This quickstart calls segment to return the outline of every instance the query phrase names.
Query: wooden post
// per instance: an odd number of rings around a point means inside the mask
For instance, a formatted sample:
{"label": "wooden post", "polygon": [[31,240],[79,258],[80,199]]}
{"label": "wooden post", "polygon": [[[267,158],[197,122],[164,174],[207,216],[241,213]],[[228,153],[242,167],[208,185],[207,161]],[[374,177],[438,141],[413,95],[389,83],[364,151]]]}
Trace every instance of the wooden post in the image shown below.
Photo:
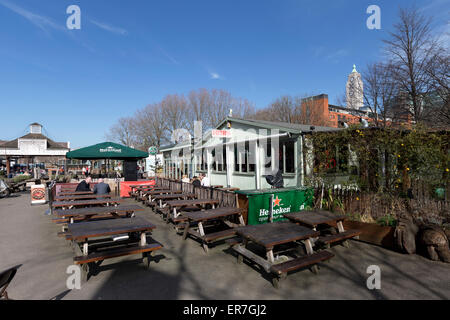
{"label": "wooden post", "polygon": [[307,252],[308,255],[312,255],[314,253],[311,242],[311,239],[306,239],[305,242],[305,244]]}
{"label": "wooden post", "polygon": [[6,159],[6,165],[7,177],[10,173],[10,157],[7,156]]}
{"label": "wooden post", "polygon": [[88,255],[88,243],[86,238],[85,241],[83,244],[83,255],[86,256]]}
{"label": "wooden post", "polygon": [[266,254],[267,254],[267,259],[270,263],[274,263],[274,260],[273,249],[269,249],[271,250],[268,250]]}
{"label": "wooden post", "polygon": [[142,233],[141,231],[140,240],[140,246],[145,246],[146,244],[146,234],[144,230]]}
{"label": "wooden post", "polygon": [[342,221],[338,221],[337,224],[338,229],[339,233],[341,233],[345,231],[343,225]]}
{"label": "wooden post", "polygon": [[239,214],[239,220],[241,225],[244,226],[245,226],[245,222],[243,217],[242,214]]}
{"label": "wooden post", "polygon": [[[198,226],[199,232],[202,237],[202,239],[205,235],[202,222],[198,222]],[[209,250],[208,245],[204,239],[201,240],[203,241],[202,245],[206,253],[208,253]]]}

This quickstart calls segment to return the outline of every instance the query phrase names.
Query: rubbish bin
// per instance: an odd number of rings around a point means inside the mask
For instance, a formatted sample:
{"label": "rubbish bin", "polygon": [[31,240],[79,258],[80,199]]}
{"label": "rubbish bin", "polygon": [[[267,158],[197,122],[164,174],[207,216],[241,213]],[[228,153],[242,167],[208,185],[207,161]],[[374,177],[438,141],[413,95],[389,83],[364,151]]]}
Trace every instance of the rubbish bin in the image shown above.
{"label": "rubbish bin", "polygon": [[244,217],[246,224],[251,225],[261,224],[269,222],[271,200],[273,205],[272,218],[273,222],[284,220],[283,214],[291,212],[295,212],[303,210],[308,207],[312,207],[314,194],[313,189],[304,187],[305,188],[290,188],[250,190],[241,190],[235,191],[238,195],[239,207],[248,210],[246,215],[244,211]]}

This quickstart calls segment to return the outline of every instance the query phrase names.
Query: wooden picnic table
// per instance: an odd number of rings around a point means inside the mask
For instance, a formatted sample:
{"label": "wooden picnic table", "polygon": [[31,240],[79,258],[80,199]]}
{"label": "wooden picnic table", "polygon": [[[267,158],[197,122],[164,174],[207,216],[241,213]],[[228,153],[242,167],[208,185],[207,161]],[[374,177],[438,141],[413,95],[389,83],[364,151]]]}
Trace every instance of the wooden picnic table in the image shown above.
{"label": "wooden picnic table", "polygon": [[63,196],[80,195],[92,195],[93,193],[93,191],[72,191],[70,192],[60,192],[56,195],[59,196]]}
{"label": "wooden picnic table", "polygon": [[[146,235],[156,227],[152,223],[141,217],[136,217],[132,219],[114,219],[110,220],[82,222],[69,225],[67,239],[73,241],[77,254],[74,258],[74,263],[82,266],[83,273],[83,277],[86,281],[91,268],[96,269],[95,262],[104,260],[110,258],[135,254],[142,254],[144,262],[149,266],[151,256],[153,251],[161,249],[162,245]],[[128,234],[123,241],[114,241],[110,237],[124,234]],[[98,239],[89,241],[90,238],[106,237],[106,239],[98,240]],[[139,237],[134,237],[134,233],[139,233]]]}
{"label": "wooden picnic table", "polygon": [[170,194],[162,194],[153,196],[150,201],[151,201],[159,202],[159,207],[162,208],[163,206],[163,201],[173,200],[177,199],[180,200],[184,200],[193,199],[197,196],[193,193],[172,193]]}
{"label": "wooden picnic table", "polygon": [[183,191],[181,190],[177,190],[163,189],[159,189],[161,190],[156,190],[144,191],[143,194],[146,195],[153,195],[170,194],[183,193]]}
{"label": "wooden picnic table", "polygon": [[130,192],[132,193],[136,190],[133,190],[139,188],[144,187],[154,187],[154,185],[147,185],[149,184],[145,185],[140,184],[138,185],[129,185],[129,186],[131,190]]}
{"label": "wooden picnic table", "polygon": [[[330,259],[334,255],[325,250],[315,253],[312,246],[311,239],[318,236],[320,232],[308,228],[288,221],[276,222],[235,228],[236,233],[243,239],[241,244],[236,243],[231,247],[238,253],[238,263],[242,262],[244,257],[261,266],[267,272],[273,275],[272,282],[277,289],[280,280],[286,278],[289,271],[293,271],[305,267],[310,267],[313,272],[317,273],[318,271],[316,264],[319,262]],[[290,255],[295,255],[291,257],[286,262],[276,263],[274,256],[274,247],[287,244],[295,246],[289,250]],[[266,252],[266,257],[265,259],[247,248],[248,242],[252,242],[264,248]],[[300,255],[301,251],[299,245],[299,241],[303,241],[306,249],[306,256]]]}
{"label": "wooden picnic table", "polygon": [[190,200],[177,200],[167,201],[166,204],[170,209],[173,213],[173,218],[177,218],[179,215],[179,211],[186,207],[191,206],[203,207],[207,205],[211,205],[213,210],[218,203],[219,205],[219,201],[214,199],[192,199]]}
{"label": "wooden picnic table", "polygon": [[79,200],[90,199],[105,198],[109,198],[113,197],[109,194],[85,194],[83,195],[67,195],[63,196],[57,195],[54,200],[55,201],[70,201]]}
{"label": "wooden picnic table", "polygon": [[137,199],[137,198],[142,196],[142,192],[148,190],[159,190],[164,189],[166,188],[155,186],[157,185],[138,185],[140,186],[132,187],[131,190],[132,190],[130,194],[135,198]]}
{"label": "wooden picnic table", "polygon": [[158,190],[149,190],[147,191],[143,190],[141,194],[140,200],[144,203],[147,201],[152,201],[152,196],[164,194],[170,194],[183,193],[183,191],[181,190],[175,190],[175,191],[168,189],[162,189]]}
{"label": "wooden picnic table", "polygon": [[[202,211],[184,212],[182,215],[188,219],[185,227],[183,237],[186,241],[188,234],[189,234],[201,240],[204,251],[208,254],[208,243],[226,238],[235,234],[234,226],[246,226],[242,215],[243,209],[232,207],[221,207],[219,208]],[[205,234],[204,226],[216,221],[219,220],[227,226],[226,230]],[[233,222],[226,220],[226,219],[232,216],[238,216],[240,224],[234,224]],[[190,223],[197,223],[196,227],[192,228]]]}
{"label": "wooden picnic table", "polygon": [[117,204],[124,201],[123,199],[119,198],[113,198],[109,199],[89,199],[85,200],[67,201],[58,201],[52,202],[52,207],[55,208],[62,207],[60,208],[65,208],[73,206],[74,207],[84,206],[99,205],[113,204]]}
{"label": "wooden picnic table", "polygon": [[348,246],[348,242],[346,240],[351,238],[358,237],[361,232],[358,230],[345,230],[343,226],[343,221],[347,219],[345,215],[338,215],[328,211],[322,210],[304,210],[306,211],[295,212],[283,214],[286,218],[293,222],[313,228],[315,231],[319,225],[337,226],[338,233],[329,235],[323,235],[317,239],[320,243],[325,244],[328,248],[332,242],[344,241],[344,246]]}
{"label": "wooden picnic table", "polygon": [[[60,209],[54,210],[53,214],[60,218],[91,217],[96,215],[109,214],[116,215],[120,213],[128,213],[130,214],[136,211],[141,211],[145,209],[140,206],[136,205],[118,205],[120,206],[97,207],[77,208],[64,210]],[[74,221],[70,221],[71,224]]]}

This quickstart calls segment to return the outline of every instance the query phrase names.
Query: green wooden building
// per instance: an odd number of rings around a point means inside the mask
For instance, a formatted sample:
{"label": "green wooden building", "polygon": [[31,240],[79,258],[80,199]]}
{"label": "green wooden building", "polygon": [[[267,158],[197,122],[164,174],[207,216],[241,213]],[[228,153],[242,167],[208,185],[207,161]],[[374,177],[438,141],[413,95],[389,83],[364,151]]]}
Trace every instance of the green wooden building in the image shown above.
{"label": "green wooden building", "polygon": [[217,125],[215,129],[209,131],[201,137],[180,143],[161,147],[160,152],[163,153],[164,177],[179,179],[184,175],[191,177],[206,173],[210,180],[210,184],[238,188],[242,190],[265,189],[270,187],[264,176],[279,170],[283,173],[284,187],[300,187],[304,185],[304,177],[311,169],[311,164],[306,163],[308,159],[305,136],[314,131],[335,131],[341,129],[335,128],[268,121],[254,120],[227,117]]}

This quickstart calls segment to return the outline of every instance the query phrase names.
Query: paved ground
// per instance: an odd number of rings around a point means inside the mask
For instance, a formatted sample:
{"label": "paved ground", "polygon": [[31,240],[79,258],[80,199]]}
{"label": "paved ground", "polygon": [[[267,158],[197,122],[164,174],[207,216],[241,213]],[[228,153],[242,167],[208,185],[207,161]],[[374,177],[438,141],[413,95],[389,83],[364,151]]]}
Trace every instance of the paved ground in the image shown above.
{"label": "paved ground", "polygon": [[[274,289],[269,281],[258,271],[247,264],[236,264],[236,258],[227,252],[226,244],[221,244],[211,249],[208,255],[204,254],[199,243],[191,239],[185,241],[149,209],[138,214],[147,218],[157,226],[152,236],[166,247],[158,252],[162,258],[159,263],[154,263],[150,270],[146,270],[136,256],[107,260],[102,265],[102,271],[77,290],[68,291],[66,287],[66,268],[72,264],[73,253],[67,242],[56,235],[59,229],[45,213],[49,206],[31,206],[29,193],[22,193],[17,197],[0,199],[0,271],[16,264],[23,264],[9,289],[10,297],[18,299],[228,299],[450,299],[450,265],[431,261],[416,255],[404,255],[352,240],[350,249],[338,245],[330,250],[336,255],[329,263],[322,264],[318,276],[307,270],[290,275],[279,290]],[[376,264],[381,268],[381,290],[368,290],[366,286],[367,266]]]}

